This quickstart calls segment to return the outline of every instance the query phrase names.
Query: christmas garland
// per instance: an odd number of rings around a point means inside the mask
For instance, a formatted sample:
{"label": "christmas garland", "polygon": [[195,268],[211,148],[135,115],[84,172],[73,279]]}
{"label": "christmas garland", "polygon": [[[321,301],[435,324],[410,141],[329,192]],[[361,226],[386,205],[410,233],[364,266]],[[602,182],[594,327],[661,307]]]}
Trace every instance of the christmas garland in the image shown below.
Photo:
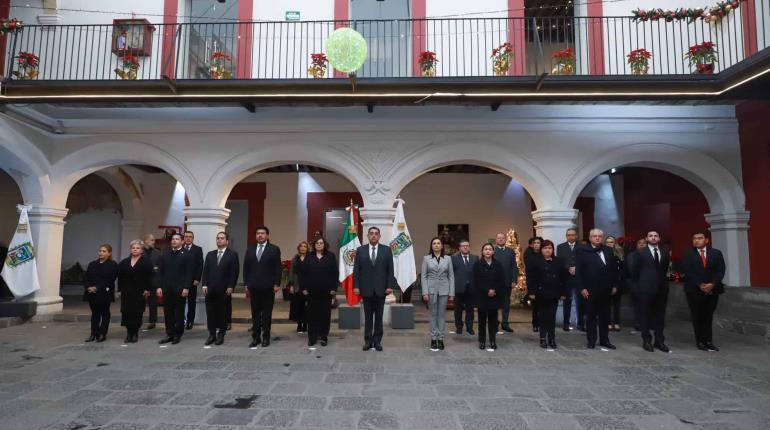
{"label": "christmas garland", "polygon": [[719,19],[729,14],[732,10],[737,9],[744,0],[731,0],[729,1],[719,1],[715,6],[700,8],[680,8],[673,10],[665,10],[660,8],[647,10],[639,9],[632,11],[633,15],[633,21],[651,21],[664,20],[668,22],[686,20],[693,22],[697,20],[704,20],[710,23],[714,23]]}

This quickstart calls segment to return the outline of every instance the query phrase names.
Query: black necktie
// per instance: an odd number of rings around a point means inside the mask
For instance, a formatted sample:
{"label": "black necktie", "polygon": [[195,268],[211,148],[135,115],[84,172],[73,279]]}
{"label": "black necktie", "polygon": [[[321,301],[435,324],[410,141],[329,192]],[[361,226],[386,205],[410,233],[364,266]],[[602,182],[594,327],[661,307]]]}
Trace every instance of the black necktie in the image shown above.
{"label": "black necktie", "polygon": [[466,255],[467,256],[463,256],[464,260],[464,263],[467,267],[468,261],[468,256]]}
{"label": "black necktie", "polygon": [[657,246],[654,249],[653,247],[654,255],[654,259],[657,265],[658,264],[659,266],[660,262],[660,259]]}
{"label": "black necktie", "polygon": [[376,258],[376,249],[377,248],[373,247],[371,249],[371,258],[370,256],[372,266],[375,266]]}

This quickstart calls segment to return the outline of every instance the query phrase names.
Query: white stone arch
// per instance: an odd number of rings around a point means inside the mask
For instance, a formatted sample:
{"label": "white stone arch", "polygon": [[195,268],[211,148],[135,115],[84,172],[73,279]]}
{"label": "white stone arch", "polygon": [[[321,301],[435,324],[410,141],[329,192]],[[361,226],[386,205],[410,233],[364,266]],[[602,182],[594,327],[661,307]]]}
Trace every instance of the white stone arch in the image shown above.
{"label": "white stone arch", "polygon": [[485,143],[462,141],[464,142],[443,142],[439,145],[426,146],[415,152],[408,154],[408,158],[394,164],[393,168],[385,175],[389,180],[390,187],[385,192],[385,201],[391,201],[410,183],[418,177],[434,169],[457,164],[466,164],[482,166],[499,172],[513,179],[522,185],[530,195],[539,210],[557,208],[560,200],[556,187],[543,171],[536,164],[521,156],[516,154],[514,150],[507,148],[502,145]]}
{"label": "white stone arch", "polygon": [[690,182],[702,192],[709,205],[711,213],[737,213],[745,210],[745,196],[741,185],[732,173],[710,156],[694,149],[687,149],[670,144],[652,143],[639,143],[612,150],[577,167],[564,186],[562,197],[565,207],[573,207],[580,193],[592,180],[602,173],[614,168],[627,166],[646,167],[672,173]]}
{"label": "white stone arch", "polygon": [[63,207],[69,191],[76,182],[91,173],[110,167],[128,164],[142,164],[160,168],[180,182],[184,188],[190,201],[197,201],[200,197],[200,188],[194,176],[183,162],[170,153],[155,146],[143,142],[129,141],[111,141],[95,143],[77,150],[67,155],[52,165],[52,175],[56,182],[60,184],[59,195]]}
{"label": "white stone arch", "polygon": [[306,164],[321,167],[332,171],[342,176],[352,183],[364,197],[366,184],[370,176],[362,169],[356,159],[345,153],[329,146],[298,144],[286,144],[277,142],[269,147],[262,149],[239,154],[231,158],[214,170],[211,177],[203,189],[201,205],[211,207],[223,207],[233,187],[247,177],[261,170],[268,168],[286,164]]}
{"label": "white stone arch", "polygon": [[0,167],[12,177],[20,189],[25,202],[36,203],[43,202],[50,184],[50,164],[48,160],[39,148],[28,141],[26,137],[19,133],[11,126],[4,122],[2,128],[5,136],[0,137]]}
{"label": "white stone arch", "polygon": [[116,193],[120,201],[122,210],[122,218],[128,220],[139,220],[143,219],[143,208],[140,199],[131,192],[128,185],[122,182],[118,175],[118,168],[114,167],[96,171],[94,174],[105,180]]}

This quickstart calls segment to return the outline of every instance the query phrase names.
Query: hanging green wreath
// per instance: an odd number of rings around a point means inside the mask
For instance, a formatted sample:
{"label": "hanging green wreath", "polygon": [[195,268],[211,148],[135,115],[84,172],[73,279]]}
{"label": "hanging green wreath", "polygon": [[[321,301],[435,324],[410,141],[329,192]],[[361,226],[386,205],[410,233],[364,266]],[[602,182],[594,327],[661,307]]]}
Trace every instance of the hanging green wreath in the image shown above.
{"label": "hanging green wreath", "polygon": [[662,9],[660,8],[647,10],[639,8],[633,11],[633,21],[643,21],[641,22],[663,20],[669,22],[685,20],[692,22],[699,20],[704,20],[710,23],[714,23],[739,7],[741,3],[747,0],[732,0],[730,1],[720,1],[716,5],[705,8],[679,8],[674,10]]}

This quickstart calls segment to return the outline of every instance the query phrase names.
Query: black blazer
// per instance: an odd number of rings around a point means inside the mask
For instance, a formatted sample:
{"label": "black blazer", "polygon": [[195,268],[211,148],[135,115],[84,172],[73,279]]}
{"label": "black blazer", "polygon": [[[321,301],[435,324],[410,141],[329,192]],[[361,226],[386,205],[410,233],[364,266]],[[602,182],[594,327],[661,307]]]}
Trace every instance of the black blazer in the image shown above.
{"label": "black blazer", "polygon": [[251,246],[247,249],[244,259],[243,280],[248,289],[271,289],[275,286],[280,286],[282,274],[281,259],[281,252],[279,247],[267,242],[264,249],[260,261],[256,260],[257,245]]}
{"label": "black blazer", "polygon": [[229,248],[226,248],[218,265],[217,262],[218,249],[209,252],[206,256],[202,272],[201,285],[207,287],[209,294],[217,294],[221,295],[225,294],[227,288],[235,288],[238,280],[240,265],[237,253]]}
{"label": "black blazer", "polygon": [[[144,257],[148,258],[153,267],[152,285],[153,289],[160,288],[160,279],[158,274],[160,261],[162,255],[162,251],[157,248],[144,248]],[[150,293],[155,294],[155,290]]]}
{"label": "black blazer", "polygon": [[[510,289],[510,283],[506,284],[504,267],[494,258],[490,266],[481,258],[474,264],[473,271],[473,295],[475,305],[481,310],[491,310],[503,308],[503,292]],[[496,293],[494,297],[488,297],[489,290],[494,290]]]}
{"label": "black blazer", "polygon": [[[563,262],[567,270],[571,267],[576,267],[576,253],[577,249],[581,246],[579,243],[575,243],[572,249],[570,247],[568,242],[565,242],[558,245],[556,249],[556,254]],[[578,283],[575,275],[571,275],[568,271],[566,281],[568,286],[573,287]]]}
{"label": "black blazer", "polygon": [[668,290],[669,281],[667,275],[669,264],[669,251],[667,247],[663,246],[658,246],[660,263],[655,262],[652,250],[648,247],[636,251],[630,275],[634,280],[632,285],[632,289],[637,292],[641,292],[654,293],[660,291]]}
{"label": "black blazer", "polygon": [[706,253],[706,267],[704,267],[698,250],[693,247],[684,251],[682,260],[685,279],[685,291],[705,294],[699,288],[702,283],[714,283],[713,294],[720,294],[724,293],[723,279],[725,275],[725,264],[723,256],[720,250],[713,248],[707,248]]}
{"label": "black blazer", "polygon": [[395,286],[395,282],[392,251],[389,247],[378,243],[376,263],[372,265],[369,251],[371,246],[367,243],[357,249],[356,255],[354,261],[354,271],[353,276],[354,288],[359,290],[359,294],[363,297],[384,297],[388,288],[393,289]]}
{"label": "black blazer", "polygon": [[[114,301],[115,283],[118,273],[118,264],[113,260],[107,260],[101,263],[97,259],[88,264],[83,280],[84,290],[83,301],[104,303]],[[87,288],[96,286],[97,290],[96,293],[88,293]]]}
{"label": "black blazer", "polygon": [[494,244],[494,259],[499,262],[503,270],[505,289],[510,290],[512,289],[512,284],[518,280],[519,272],[518,266],[516,260],[516,252],[509,248],[505,247],[501,248]]}
{"label": "black blazer", "polygon": [[175,251],[170,248],[162,254],[159,264],[159,272],[160,284],[164,294],[181,295],[183,289],[190,289],[192,282],[192,266],[191,253],[185,253],[182,249]]}
{"label": "black blazer", "polygon": [[531,260],[531,264],[526,265],[528,293],[536,296],[536,298],[551,299],[558,299],[563,296],[566,296],[568,291],[566,280],[569,275],[568,271],[562,259],[555,255],[550,261],[540,258]]}
{"label": "black blazer", "polygon": [[329,251],[319,260],[314,251],[306,256],[300,267],[303,280],[300,285],[301,291],[307,291],[309,298],[331,299],[331,292],[336,292],[339,285],[339,269],[335,255]]}
{"label": "black blazer", "polygon": [[192,276],[191,285],[193,281],[200,281],[202,276],[203,266],[203,252],[201,247],[193,244],[188,252],[183,244],[183,250],[187,253],[192,254],[190,255],[191,261],[191,274]]}
{"label": "black blazer", "polygon": [[475,264],[479,259],[477,255],[469,254],[468,257],[469,263],[466,265],[462,256],[459,252],[451,256],[454,274],[455,288],[455,294],[462,294],[466,292],[472,292],[473,276],[473,268]]}
{"label": "black blazer", "polygon": [[[598,248],[595,248],[590,244],[578,248],[576,252],[576,268],[577,288],[581,289],[587,289],[590,294],[607,292],[611,292],[612,288],[617,288],[618,284],[617,265],[614,258],[613,252],[609,247],[602,245]],[[603,253],[605,258],[606,264],[601,259],[599,252]]]}
{"label": "black blazer", "polygon": [[131,265],[131,257],[129,256],[120,262],[118,266],[118,290],[121,294],[121,313],[143,313],[145,308],[145,299],[143,295],[145,291],[152,291],[153,266],[149,258],[145,256],[141,256],[133,267]]}

